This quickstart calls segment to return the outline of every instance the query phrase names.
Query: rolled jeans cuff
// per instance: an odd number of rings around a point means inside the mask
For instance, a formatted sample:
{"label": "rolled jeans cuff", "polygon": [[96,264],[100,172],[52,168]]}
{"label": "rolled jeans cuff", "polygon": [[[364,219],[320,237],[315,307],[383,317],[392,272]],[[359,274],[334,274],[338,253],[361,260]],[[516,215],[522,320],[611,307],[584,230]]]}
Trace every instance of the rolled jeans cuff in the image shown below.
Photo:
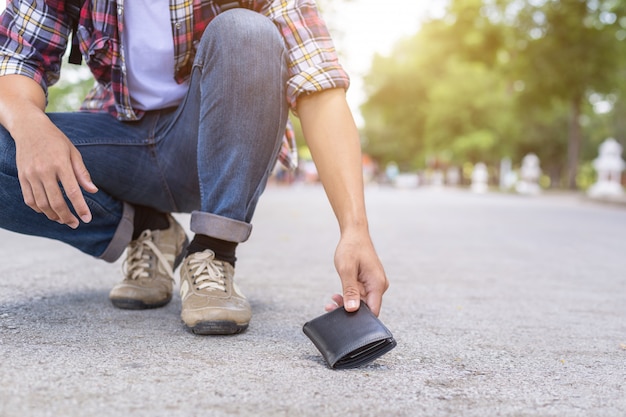
{"label": "rolled jeans cuff", "polygon": [[249,238],[252,229],[252,225],[248,223],[209,213],[197,211],[193,211],[191,217],[191,222],[190,227],[192,232],[231,242],[235,242],[239,243],[244,242]]}
{"label": "rolled jeans cuff", "polygon": [[134,216],[134,207],[128,203],[124,203],[122,217],[111,241],[106,249],[99,258],[107,262],[115,262],[123,253],[132,239]]}

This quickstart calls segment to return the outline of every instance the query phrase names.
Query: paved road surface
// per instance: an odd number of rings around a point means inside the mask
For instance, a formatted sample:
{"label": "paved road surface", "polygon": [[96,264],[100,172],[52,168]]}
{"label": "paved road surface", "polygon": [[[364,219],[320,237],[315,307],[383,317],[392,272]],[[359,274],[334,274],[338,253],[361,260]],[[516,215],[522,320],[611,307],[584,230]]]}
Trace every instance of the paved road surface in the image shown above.
{"label": "paved road surface", "polygon": [[257,211],[253,236],[239,251],[238,282],[250,298],[255,316],[247,333],[233,337],[198,337],[185,331],[179,319],[180,298],[163,309],[142,312],[115,310],[106,299],[109,288],[120,279],[121,262],[105,265],[58,243],[0,232],[0,416],[336,416],[626,416],[626,208],[593,203],[574,196],[544,196],[533,198],[499,194],[477,195],[462,191],[367,189],[371,229],[391,281],[381,318],[398,340],[397,348],[371,365],[358,370],[333,371],[326,368],[318,352],[301,331],[302,323],[322,313],[329,295],[340,288],[331,262],[338,232],[321,188],[304,187],[268,189]]}

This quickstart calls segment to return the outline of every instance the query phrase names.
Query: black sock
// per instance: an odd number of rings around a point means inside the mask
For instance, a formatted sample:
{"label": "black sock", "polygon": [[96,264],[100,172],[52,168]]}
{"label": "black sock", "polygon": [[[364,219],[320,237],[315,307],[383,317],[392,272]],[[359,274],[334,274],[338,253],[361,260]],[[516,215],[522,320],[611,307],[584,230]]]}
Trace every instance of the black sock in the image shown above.
{"label": "black sock", "polygon": [[170,226],[167,214],[158,211],[149,207],[138,205],[133,206],[135,210],[134,217],[134,228],[132,238],[132,240],[137,239],[144,230],[165,230]]}
{"label": "black sock", "polygon": [[234,266],[235,266],[236,258],[235,253],[238,243],[222,240],[205,235],[196,234],[187,249],[187,254],[190,254],[203,251],[209,249],[213,251],[216,259],[227,262]]}

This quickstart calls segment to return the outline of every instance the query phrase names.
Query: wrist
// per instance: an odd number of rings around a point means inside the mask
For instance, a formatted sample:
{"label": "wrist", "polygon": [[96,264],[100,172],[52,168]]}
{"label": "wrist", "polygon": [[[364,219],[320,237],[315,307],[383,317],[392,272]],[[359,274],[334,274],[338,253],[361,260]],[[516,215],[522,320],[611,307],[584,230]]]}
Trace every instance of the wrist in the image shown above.
{"label": "wrist", "polygon": [[364,218],[353,219],[346,221],[340,222],[340,232],[342,235],[365,234],[369,235],[369,228],[368,224],[367,219],[363,217]]}

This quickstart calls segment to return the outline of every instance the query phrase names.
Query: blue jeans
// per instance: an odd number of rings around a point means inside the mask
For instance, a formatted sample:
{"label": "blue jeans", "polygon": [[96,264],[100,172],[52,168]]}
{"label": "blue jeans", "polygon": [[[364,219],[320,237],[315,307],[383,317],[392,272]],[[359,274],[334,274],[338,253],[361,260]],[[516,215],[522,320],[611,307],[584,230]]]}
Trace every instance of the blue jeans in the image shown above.
{"label": "blue jeans", "polygon": [[25,205],[17,177],[14,142],[7,131],[0,126],[0,227],[13,231],[62,241],[88,254],[111,262],[118,259],[132,238],[134,204],[149,206],[163,212],[190,212],[192,232],[235,242],[244,242],[250,234],[253,212],[274,164],[286,126],[288,107],[285,96],[287,76],[286,55],[283,39],[271,21],[262,15],[243,9],[236,9],[220,15],[209,24],[198,46],[187,95],[178,108],[150,111],[138,122],[122,122],[105,113],[52,113],[48,116],[78,148],[99,192],[84,195],[94,219],[74,230],[50,220]]}

